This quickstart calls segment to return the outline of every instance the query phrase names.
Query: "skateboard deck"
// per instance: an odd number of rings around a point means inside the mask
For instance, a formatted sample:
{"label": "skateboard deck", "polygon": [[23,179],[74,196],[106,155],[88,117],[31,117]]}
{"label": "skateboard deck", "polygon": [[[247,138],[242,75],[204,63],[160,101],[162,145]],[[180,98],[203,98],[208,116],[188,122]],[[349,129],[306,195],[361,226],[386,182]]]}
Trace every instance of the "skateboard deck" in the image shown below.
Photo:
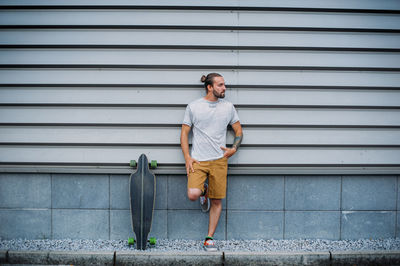
{"label": "skateboard deck", "polygon": [[[137,171],[130,176],[129,187],[130,185],[130,199],[131,215],[132,227],[136,237],[135,241],[136,243],[136,248],[142,250],[146,249],[147,242],[149,233],[151,229],[154,208],[155,204],[156,186],[156,179],[154,174],[149,170],[149,163],[146,155],[142,154],[139,158],[137,164]],[[155,239],[152,239],[151,243],[154,245]],[[151,165],[153,168],[154,161],[152,161]]]}

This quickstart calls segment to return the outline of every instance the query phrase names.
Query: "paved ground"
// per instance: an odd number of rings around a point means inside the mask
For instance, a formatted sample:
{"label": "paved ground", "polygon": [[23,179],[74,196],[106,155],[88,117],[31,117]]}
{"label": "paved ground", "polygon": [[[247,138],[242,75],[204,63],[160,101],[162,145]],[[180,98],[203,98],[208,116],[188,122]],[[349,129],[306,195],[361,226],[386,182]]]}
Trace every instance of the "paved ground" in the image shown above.
{"label": "paved ground", "polygon": [[166,252],[154,253],[135,251],[131,251],[109,252],[105,251],[98,252],[80,251],[82,252],[72,251],[0,251],[0,262],[3,265],[13,264],[28,265],[88,265],[92,264],[101,265],[261,265],[365,265],[400,265],[400,251],[357,251],[325,252],[214,252],[210,253],[204,252]]}
{"label": "paved ground", "polygon": [[72,264],[79,265],[193,265],[338,265],[400,265],[400,239],[384,239],[336,240],[323,240],[319,239],[307,240],[296,239],[290,240],[237,240],[217,241],[219,252],[208,253],[202,250],[201,240],[158,240],[156,246],[150,246],[144,251],[137,251],[134,246],[129,246],[126,240],[85,240],[81,239],[73,240],[69,239],[57,240],[25,240],[21,239],[9,240],[0,240],[0,265],[68,265]]}

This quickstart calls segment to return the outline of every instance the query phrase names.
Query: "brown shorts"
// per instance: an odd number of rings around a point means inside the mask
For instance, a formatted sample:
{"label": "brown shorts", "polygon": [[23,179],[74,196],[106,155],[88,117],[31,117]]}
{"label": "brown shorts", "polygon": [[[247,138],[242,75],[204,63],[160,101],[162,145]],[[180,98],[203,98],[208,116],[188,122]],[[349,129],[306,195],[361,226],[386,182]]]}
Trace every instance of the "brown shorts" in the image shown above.
{"label": "brown shorts", "polygon": [[201,161],[200,164],[196,163],[193,164],[194,172],[190,172],[188,178],[188,188],[197,188],[203,191],[204,187],[204,183],[208,177],[209,188],[208,194],[209,198],[222,199],[226,197],[227,174],[228,162],[227,158],[224,157],[219,159],[211,161]]}

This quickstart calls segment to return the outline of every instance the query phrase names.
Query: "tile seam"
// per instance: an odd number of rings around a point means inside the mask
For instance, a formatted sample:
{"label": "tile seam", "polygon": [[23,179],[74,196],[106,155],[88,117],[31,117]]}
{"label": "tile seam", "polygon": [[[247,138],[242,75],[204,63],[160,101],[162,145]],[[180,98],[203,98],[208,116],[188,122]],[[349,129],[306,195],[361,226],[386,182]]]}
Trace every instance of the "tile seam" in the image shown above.
{"label": "tile seam", "polygon": [[283,226],[282,239],[286,239],[286,180],[287,176],[283,176]]}
{"label": "tile seam", "polygon": [[53,175],[54,174],[50,173],[50,216],[51,214],[50,221],[50,238],[53,239],[54,239],[53,230]]}
{"label": "tile seam", "polygon": [[166,232],[166,238],[169,239],[169,218],[168,220],[169,216],[169,185],[170,175],[167,175],[166,186]]}
{"label": "tile seam", "polygon": [[339,222],[339,240],[343,239],[342,238],[342,220],[343,204],[343,198],[342,200],[343,194],[343,177],[341,174],[340,179],[340,203]]}
{"label": "tile seam", "polygon": [[398,187],[399,183],[398,185],[399,176],[396,176],[396,189],[395,187],[396,191],[396,201],[395,205],[396,205],[395,211],[396,209],[395,216],[395,232],[394,236],[397,237],[398,233],[398,201],[399,197],[398,192],[399,194]]}
{"label": "tile seam", "polygon": [[[228,231],[227,233],[228,227],[228,207],[229,195],[230,194],[226,193],[226,197],[225,204],[226,202],[225,215],[225,240],[227,240],[227,239]],[[226,188],[228,192],[229,183],[229,179],[230,179],[228,175],[227,180],[227,184]]]}
{"label": "tile seam", "polygon": [[109,173],[108,178],[108,192],[109,200],[108,204],[109,202],[108,210],[109,208],[108,214],[108,218],[109,226],[108,231],[109,229],[108,236],[110,241],[111,239],[111,176]]}
{"label": "tile seam", "polygon": [[166,218],[166,237],[168,240],[170,235],[169,230],[169,191],[170,175],[167,175],[166,186]]}

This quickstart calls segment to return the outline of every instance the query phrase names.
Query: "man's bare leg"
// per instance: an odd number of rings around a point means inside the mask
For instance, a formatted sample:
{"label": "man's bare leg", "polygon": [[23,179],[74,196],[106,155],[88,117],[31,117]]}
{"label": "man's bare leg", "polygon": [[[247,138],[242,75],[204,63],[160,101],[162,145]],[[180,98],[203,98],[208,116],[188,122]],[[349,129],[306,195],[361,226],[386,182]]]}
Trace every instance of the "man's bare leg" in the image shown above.
{"label": "man's bare leg", "polygon": [[[220,199],[210,199],[211,201],[211,207],[209,213],[209,221],[208,236],[213,237],[214,234],[216,230],[219,220],[222,209],[222,200]],[[188,191],[188,198],[192,201],[197,201],[200,196],[202,192],[200,189],[194,188],[189,188]]]}
{"label": "man's bare leg", "polygon": [[222,200],[220,199],[210,199],[211,201],[211,206],[209,214],[209,221],[208,236],[213,237],[214,234],[217,227],[220,216],[222,209]]}

